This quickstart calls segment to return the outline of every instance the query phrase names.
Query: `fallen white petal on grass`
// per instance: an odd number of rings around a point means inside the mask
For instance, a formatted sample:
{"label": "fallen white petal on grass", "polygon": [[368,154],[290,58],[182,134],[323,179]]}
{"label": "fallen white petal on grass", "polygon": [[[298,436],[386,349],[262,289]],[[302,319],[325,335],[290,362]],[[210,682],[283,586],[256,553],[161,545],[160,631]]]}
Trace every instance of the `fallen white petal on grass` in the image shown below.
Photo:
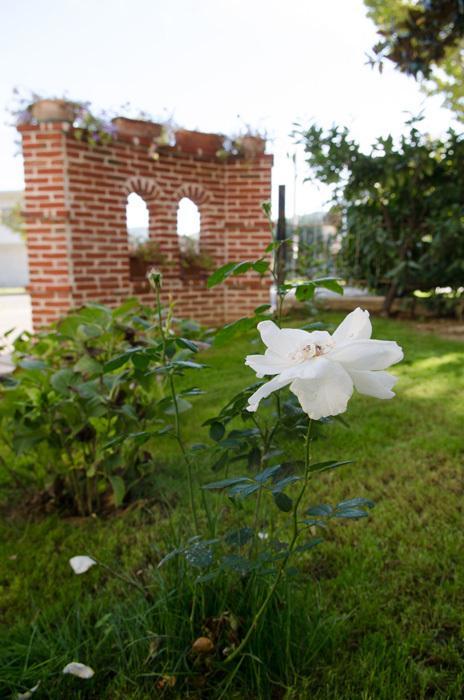
{"label": "fallen white petal on grass", "polygon": [[27,691],[23,693],[18,693],[16,697],[16,700],[30,700],[30,698],[32,698],[33,693],[38,689],[40,685],[40,680],[35,686],[31,688]]}
{"label": "fallen white petal on grass", "polygon": [[69,674],[78,677],[82,679],[89,679],[93,677],[95,672],[92,668],[88,666],[78,662],[72,662],[67,664],[63,670],[63,674]]}
{"label": "fallen white petal on grass", "polygon": [[75,574],[79,575],[84,573],[97,563],[95,560],[88,556],[84,555],[78,555],[80,556],[75,556],[70,559],[69,563],[73,570]]}

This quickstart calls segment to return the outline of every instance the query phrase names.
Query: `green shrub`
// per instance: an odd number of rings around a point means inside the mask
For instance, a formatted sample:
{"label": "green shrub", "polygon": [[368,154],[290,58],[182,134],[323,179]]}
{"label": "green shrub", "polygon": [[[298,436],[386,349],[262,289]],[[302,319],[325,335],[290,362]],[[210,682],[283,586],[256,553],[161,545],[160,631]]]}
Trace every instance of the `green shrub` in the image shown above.
{"label": "green shrub", "polygon": [[[160,341],[159,326],[153,317],[153,311],[131,300],[114,310],[99,304],[89,304],[67,316],[51,329],[33,336],[23,336],[14,343],[18,368],[0,387],[0,433],[3,445],[0,456],[13,482],[24,487],[34,487],[73,512],[88,514],[113,504],[120,505],[130,489],[153,470],[158,454],[156,437],[166,429],[164,417],[172,408],[165,398],[165,374],[159,370],[163,351]],[[168,342],[167,351],[174,362],[186,360],[196,349],[190,340]],[[175,325],[183,335],[194,337],[200,335],[197,324],[175,321],[169,309],[165,314],[169,334]]]}
{"label": "green shrub", "polygon": [[450,129],[443,139],[432,139],[428,134],[419,132],[413,119],[409,124],[409,131],[396,143],[391,135],[376,140],[368,153],[363,152],[359,144],[351,138],[347,128],[336,126],[325,130],[315,125],[299,133],[313,178],[334,187],[334,199],[342,215],[343,229],[342,247],[337,259],[338,270],[348,279],[365,284],[385,296],[385,311],[390,312],[395,298],[409,295],[417,290],[434,295],[437,288],[449,287],[454,295],[462,294],[464,275],[464,240],[462,203],[464,187],[464,138]]}

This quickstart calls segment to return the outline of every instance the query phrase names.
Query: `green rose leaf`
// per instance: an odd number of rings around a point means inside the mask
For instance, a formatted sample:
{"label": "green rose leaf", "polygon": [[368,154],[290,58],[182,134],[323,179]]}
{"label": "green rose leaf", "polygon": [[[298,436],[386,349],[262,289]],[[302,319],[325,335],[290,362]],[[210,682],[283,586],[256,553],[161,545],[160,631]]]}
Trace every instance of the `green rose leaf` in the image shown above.
{"label": "green rose leaf", "polygon": [[313,280],[313,284],[318,287],[322,287],[341,295],[344,293],[344,289],[340,282],[337,278],[328,277],[326,278],[321,278]]}
{"label": "green rose leaf", "polygon": [[295,296],[298,301],[302,302],[311,300],[314,296],[315,291],[316,287],[311,281],[310,283],[297,285],[295,288]]}
{"label": "green rose leaf", "polygon": [[211,439],[218,442],[222,439],[225,433],[225,426],[221,422],[217,421],[213,421],[210,426],[209,433]]}
{"label": "green rose leaf", "polygon": [[176,339],[176,341],[177,345],[186,349],[188,349],[195,353],[198,352],[198,348],[196,344],[190,340],[186,338],[181,337]]}
{"label": "green rose leaf", "polygon": [[289,512],[292,510],[293,502],[291,498],[281,491],[274,491],[273,494],[274,501],[277,506],[281,511],[285,512]]}
{"label": "green rose leaf", "polygon": [[224,539],[227,544],[231,546],[237,546],[241,547],[248,543],[252,538],[254,533],[253,529],[249,527],[244,527],[230,532],[225,535]]}
{"label": "green rose leaf", "polygon": [[232,477],[207,484],[202,486],[203,489],[210,490],[219,490],[238,484],[252,481],[247,477]]}

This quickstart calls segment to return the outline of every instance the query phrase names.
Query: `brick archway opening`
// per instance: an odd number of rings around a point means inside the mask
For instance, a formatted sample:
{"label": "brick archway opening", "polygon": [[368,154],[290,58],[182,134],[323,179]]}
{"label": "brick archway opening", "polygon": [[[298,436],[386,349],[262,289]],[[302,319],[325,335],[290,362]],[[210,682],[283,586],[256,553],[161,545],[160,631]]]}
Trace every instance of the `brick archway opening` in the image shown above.
{"label": "brick archway opening", "polygon": [[181,253],[191,251],[199,254],[201,246],[201,213],[199,207],[189,198],[184,196],[179,200],[177,210],[177,232],[179,247]]}

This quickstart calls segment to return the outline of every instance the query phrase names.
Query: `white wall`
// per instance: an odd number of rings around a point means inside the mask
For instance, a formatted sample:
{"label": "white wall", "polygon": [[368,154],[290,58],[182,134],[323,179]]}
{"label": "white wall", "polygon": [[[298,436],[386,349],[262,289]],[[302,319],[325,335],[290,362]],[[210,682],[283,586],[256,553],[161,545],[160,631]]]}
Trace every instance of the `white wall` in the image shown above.
{"label": "white wall", "polygon": [[[0,294],[0,375],[8,371],[8,366],[5,366],[5,353],[11,352],[13,340],[22,332],[27,331],[32,332],[32,320],[31,303],[29,295],[25,294]],[[14,332],[10,334],[5,338],[4,334],[14,328]]]}
{"label": "white wall", "polygon": [[27,250],[25,241],[18,231],[14,230],[7,224],[8,218],[12,211],[17,208],[21,209],[23,201],[23,193],[19,191],[2,191],[0,194],[0,288],[10,288],[23,287],[28,284],[28,271]]}
{"label": "white wall", "polygon": [[20,240],[18,242],[6,243],[0,243],[0,288],[9,287],[23,287],[27,285],[28,281],[28,270],[27,253],[25,243]]}

